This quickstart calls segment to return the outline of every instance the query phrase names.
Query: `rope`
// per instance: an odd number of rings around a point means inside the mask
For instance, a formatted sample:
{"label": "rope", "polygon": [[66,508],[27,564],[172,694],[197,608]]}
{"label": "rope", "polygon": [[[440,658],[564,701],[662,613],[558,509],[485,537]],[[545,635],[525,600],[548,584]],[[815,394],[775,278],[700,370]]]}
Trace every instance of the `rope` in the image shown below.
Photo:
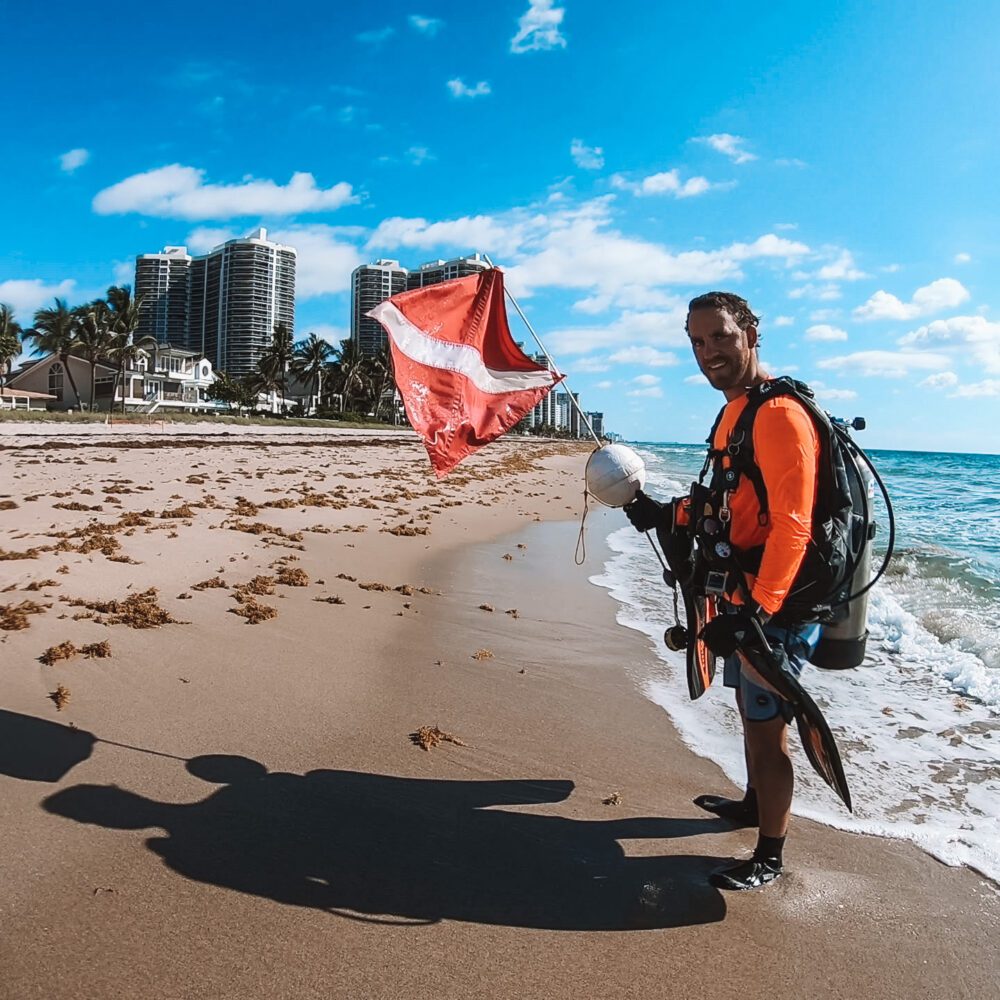
{"label": "rope", "polygon": [[589,509],[589,494],[586,487],[583,492],[583,510],[574,558],[575,564],[579,566],[585,562],[586,558],[585,523]]}

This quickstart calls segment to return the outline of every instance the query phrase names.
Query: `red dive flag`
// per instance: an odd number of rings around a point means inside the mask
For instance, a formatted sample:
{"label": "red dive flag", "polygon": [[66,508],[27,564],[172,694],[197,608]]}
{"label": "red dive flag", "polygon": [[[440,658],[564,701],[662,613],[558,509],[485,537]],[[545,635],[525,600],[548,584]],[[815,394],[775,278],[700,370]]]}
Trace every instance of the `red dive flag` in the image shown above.
{"label": "red dive flag", "polygon": [[422,438],[437,476],[442,477],[472,452],[501,436],[546,396],[564,376],[532,361],[514,343],[505,314],[502,272],[493,268],[469,276],[398,294],[374,307],[367,315],[379,321],[388,333],[396,381],[411,425]]}

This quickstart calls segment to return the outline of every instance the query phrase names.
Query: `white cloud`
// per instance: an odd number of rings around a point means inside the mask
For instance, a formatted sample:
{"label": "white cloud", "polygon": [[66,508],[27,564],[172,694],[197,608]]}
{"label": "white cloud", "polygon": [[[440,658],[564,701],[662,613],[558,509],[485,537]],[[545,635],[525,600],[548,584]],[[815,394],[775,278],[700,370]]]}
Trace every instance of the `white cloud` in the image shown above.
{"label": "white cloud", "polygon": [[593,170],[600,170],[604,165],[603,148],[598,146],[591,147],[586,145],[581,139],[575,138],[571,141],[570,153],[576,165],[582,169]]}
{"label": "white cloud", "polygon": [[585,357],[574,361],[569,367],[570,371],[576,373],[600,373],[608,371],[610,367],[605,358],[597,357]]}
{"label": "white cloud", "polygon": [[958,384],[959,378],[953,371],[945,371],[929,376],[918,383],[918,387],[936,389],[953,387]]}
{"label": "white cloud", "polygon": [[406,156],[410,163],[418,166],[435,159],[435,156],[431,153],[427,147],[419,146],[410,146],[406,152]]}
{"label": "white cloud", "polygon": [[821,401],[848,400],[857,398],[858,393],[853,390],[822,387],[818,388],[814,382],[813,387],[815,391],[816,398]]}
{"label": "white cloud", "polygon": [[798,230],[798,223],[775,223],[773,228],[780,231]]}
{"label": "white cloud", "polygon": [[[397,217],[383,220],[371,235],[366,248],[397,255],[405,248],[418,248],[439,253],[483,251],[492,255],[504,268],[512,293],[526,298],[541,288],[581,289],[586,295],[576,303],[576,311],[595,315],[615,305],[629,310],[629,316],[646,314],[681,315],[679,343],[686,343],[683,332],[684,301],[666,290],[672,285],[705,285],[742,278],[742,267],[757,260],[779,259],[787,265],[810,252],[808,246],[768,233],[748,243],[736,243],[717,249],[673,253],[661,244],[627,236],[612,226],[613,195],[577,204],[520,208],[493,215],[469,216],[443,221]],[[666,343],[653,337],[635,341],[609,335],[598,338],[603,346],[624,346],[630,343]]]}
{"label": "white cloud", "polygon": [[606,390],[611,388],[615,385],[612,381],[608,380],[603,380],[594,384],[594,388],[600,390]]}
{"label": "white cloud", "polygon": [[972,258],[970,254],[964,252],[956,253],[953,259],[955,264],[963,264],[971,262]]}
{"label": "white cloud", "polygon": [[650,387],[631,390],[625,394],[629,397],[637,397],[662,398],[663,393],[661,386],[650,386]]}
{"label": "white cloud", "polygon": [[846,250],[841,250],[835,260],[819,269],[814,277],[822,281],[852,281],[869,277],[866,273],[856,267],[852,254]]}
{"label": "white cloud", "polygon": [[896,273],[901,270],[901,266],[897,263],[893,263],[884,266],[880,268],[880,271],[887,273]]}
{"label": "white cloud", "polygon": [[635,377],[631,380],[632,384],[647,387],[657,385],[661,381],[660,377],[649,374],[642,374]]}
{"label": "white cloud", "polygon": [[113,283],[118,286],[127,284],[131,286],[134,284],[135,270],[135,261],[133,260],[115,262],[113,270]]}
{"label": "white cloud", "polygon": [[349,184],[342,182],[327,189],[318,188],[312,173],[295,172],[285,187],[270,180],[244,179],[241,183],[228,185],[204,184],[204,170],[175,164],[131,176],[99,192],[93,200],[93,210],[100,215],[135,213],[157,217],[193,220],[221,219],[259,215],[288,216],[306,212],[330,211],[358,200]]}
{"label": "white cloud", "polygon": [[794,325],[795,319],[790,316],[779,315],[769,322],[771,326],[778,327],[785,327]]}
{"label": "white cloud", "polygon": [[849,338],[847,332],[839,328],[824,324],[810,326],[805,332],[805,339],[809,341],[819,342],[834,341],[845,341]]}
{"label": "white cloud", "polygon": [[564,7],[553,7],[553,0],[529,0],[529,8],[519,19],[517,32],[510,41],[510,51],[517,54],[532,51],[541,51],[566,47],[566,41],[560,30],[565,11]]}
{"label": "white cloud", "polygon": [[335,347],[339,347],[341,341],[350,338],[350,328],[321,323],[319,324],[303,324],[297,332],[297,339],[305,339],[310,333],[314,333],[321,339],[326,341]]}
{"label": "white cloud", "polygon": [[506,255],[514,253],[526,237],[524,225],[515,223],[510,227],[505,226],[502,221],[491,216],[483,215],[431,223],[427,219],[392,217],[384,220],[378,225],[366,244],[366,249],[383,248],[416,248],[426,250],[441,247],[458,248],[465,252],[479,250]]}
{"label": "white cloud", "polygon": [[784,167],[804,168],[808,166],[807,162],[797,158],[779,158],[774,161],[776,165]]}
{"label": "white cloud", "polygon": [[706,178],[699,176],[690,178],[682,183],[677,168],[648,176],[637,182],[629,181],[623,174],[616,174],[611,177],[611,185],[617,189],[629,191],[637,197],[651,196],[669,194],[676,198],[692,197],[705,193],[714,187],[723,187],[729,185],[713,185]]}
{"label": "white cloud", "polygon": [[67,279],[55,284],[47,284],[41,279],[15,279],[0,282],[0,301],[11,306],[22,325],[32,322],[34,312],[43,307],[52,305],[52,301],[55,297],[68,298],[73,295],[76,283],[73,279]]}
{"label": "white cloud", "polygon": [[810,321],[816,323],[824,323],[837,318],[841,315],[841,310],[837,308],[825,308],[811,311],[809,317]]}
{"label": "white cloud", "polygon": [[865,303],[854,310],[854,317],[859,320],[907,320],[957,306],[969,299],[969,293],[961,283],[951,278],[942,278],[915,290],[911,302],[905,303],[895,296],[880,289]]}
{"label": "white cloud", "polygon": [[687,376],[682,380],[686,384],[692,384],[708,386],[710,384],[704,375],[700,373]]}
{"label": "white cloud", "polygon": [[88,150],[84,148],[74,148],[60,155],[59,159],[60,163],[60,169],[67,173],[72,173],[80,167],[86,164],[90,158],[90,154]]}
{"label": "white cloud", "polygon": [[491,94],[491,88],[488,82],[484,81],[480,81],[473,87],[469,87],[459,78],[448,80],[446,85],[454,98],[473,98]]}
{"label": "white cloud", "polygon": [[435,36],[444,25],[443,20],[437,18],[429,17],[414,14],[408,16],[408,22],[413,30],[431,37]]}
{"label": "white cloud", "polygon": [[612,353],[608,360],[618,364],[637,364],[652,367],[665,367],[677,365],[679,361],[674,353],[662,351],[650,346],[630,346]]}
{"label": "white cloud", "polygon": [[696,141],[704,144],[728,157],[736,164],[740,164],[756,160],[757,156],[742,148],[746,140],[744,138],[727,133],[720,133],[704,137],[699,137]]}
{"label": "white cloud", "polygon": [[687,339],[683,327],[687,309],[680,308],[671,313],[651,312],[647,313],[625,312],[613,322],[596,327],[579,327],[558,329],[547,334],[546,341],[552,351],[559,355],[582,354],[604,348],[616,348],[616,352],[632,350],[644,346],[681,346]]}
{"label": "white cloud", "polygon": [[888,378],[902,378],[916,371],[945,368],[950,363],[946,355],[920,352],[870,350],[818,361],[817,368],[836,371],[848,370],[851,375],[866,376],[880,376]]}
{"label": "white cloud", "polygon": [[360,33],[355,36],[359,42],[377,47],[384,43],[395,33],[395,29],[391,26],[387,26],[382,28],[365,31]]}
{"label": "white cloud", "polygon": [[[308,224],[267,230],[269,240],[294,247],[297,251],[296,270],[296,298],[303,299],[350,290],[352,270],[367,260],[354,243],[346,242],[343,237],[356,234],[354,230],[320,224]],[[229,230],[203,227],[190,232],[185,242],[191,253],[205,253],[222,243],[239,235]]]}
{"label": "white cloud", "polygon": [[959,386],[954,393],[950,394],[953,397],[961,397],[968,398],[1000,396],[1000,380],[994,379],[988,379],[980,382]]}
{"label": "white cloud", "polygon": [[818,285],[810,282],[802,286],[791,289],[788,293],[788,298],[795,299],[809,298],[823,301],[831,301],[841,297],[840,287],[835,284]]}
{"label": "white cloud", "polygon": [[991,373],[1000,373],[1000,323],[990,321],[981,315],[971,316],[960,316],[934,321],[903,336],[896,342],[903,347],[921,347],[926,346],[947,347],[951,346],[968,348],[970,359],[979,369]]}

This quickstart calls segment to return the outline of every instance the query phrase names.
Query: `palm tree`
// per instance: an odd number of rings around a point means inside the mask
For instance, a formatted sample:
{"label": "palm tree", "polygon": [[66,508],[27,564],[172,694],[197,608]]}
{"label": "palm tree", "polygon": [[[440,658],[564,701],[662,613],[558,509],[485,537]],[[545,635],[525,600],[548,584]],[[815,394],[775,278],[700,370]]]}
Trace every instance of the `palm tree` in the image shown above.
{"label": "palm tree", "polygon": [[267,379],[275,381],[281,392],[281,413],[285,412],[286,381],[288,368],[293,356],[293,344],[291,332],[284,323],[278,322],[274,326],[272,343],[259,362],[258,369]]}
{"label": "palm tree", "polygon": [[311,382],[315,390],[316,405],[319,406],[322,394],[322,376],[335,352],[332,346],[314,333],[310,333],[306,339],[296,344],[289,369],[294,376],[305,382]]}
{"label": "palm tree", "polygon": [[5,378],[15,359],[21,354],[23,331],[20,325],[14,318],[14,309],[6,303],[0,303],[0,389],[4,387]]}
{"label": "palm tree", "polygon": [[[366,402],[370,391],[370,384],[367,360],[353,339],[341,340],[340,348],[335,352],[339,370],[337,385],[344,397],[346,409],[355,409],[358,402]],[[353,402],[355,406],[349,405]]]}
{"label": "palm tree", "polygon": [[126,408],[125,401],[127,394],[124,386],[126,366],[136,364],[143,354],[155,350],[157,342],[154,336],[146,335],[136,340],[135,333],[139,325],[142,296],[133,297],[131,286],[126,284],[121,286],[110,286],[107,291],[107,301],[111,311],[111,326],[115,341],[108,353],[109,358],[117,362],[115,384],[112,401],[117,394],[118,386],[122,385],[122,399],[121,408],[123,415]]}
{"label": "palm tree", "polygon": [[34,327],[25,332],[24,337],[32,341],[34,353],[41,355],[50,354],[57,355],[68,377],[77,401],[77,407],[82,409],[82,403],[69,362],[70,356],[76,342],[76,318],[74,312],[67,307],[66,301],[56,297],[54,307],[38,309],[34,316]]}
{"label": "palm tree", "polygon": [[76,309],[77,321],[76,340],[73,353],[85,359],[90,364],[90,383],[89,408],[92,412],[96,407],[96,368],[100,360],[105,357],[114,345],[114,335],[111,328],[112,318],[111,311],[106,300],[98,299]]}
{"label": "palm tree", "polygon": [[379,417],[383,399],[390,387],[394,385],[394,373],[391,353],[386,345],[367,360],[372,378],[372,384],[374,391],[374,415],[377,421]]}

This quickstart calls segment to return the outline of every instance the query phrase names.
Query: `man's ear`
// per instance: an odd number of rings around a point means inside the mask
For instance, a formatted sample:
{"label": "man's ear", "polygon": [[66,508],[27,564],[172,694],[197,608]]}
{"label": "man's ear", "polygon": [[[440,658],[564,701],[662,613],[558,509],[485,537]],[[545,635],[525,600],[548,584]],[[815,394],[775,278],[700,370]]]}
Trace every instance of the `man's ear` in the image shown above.
{"label": "man's ear", "polygon": [[758,347],[758,331],[756,326],[750,326],[746,328],[747,341],[749,349],[754,349]]}

